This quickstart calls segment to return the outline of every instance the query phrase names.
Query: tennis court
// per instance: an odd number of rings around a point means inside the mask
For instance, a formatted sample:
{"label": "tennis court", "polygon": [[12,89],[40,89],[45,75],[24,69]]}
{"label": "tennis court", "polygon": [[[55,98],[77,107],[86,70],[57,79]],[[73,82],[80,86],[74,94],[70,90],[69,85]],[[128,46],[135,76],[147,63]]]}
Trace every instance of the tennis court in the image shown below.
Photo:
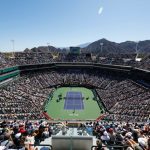
{"label": "tennis court", "polygon": [[83,110],[84,108],[83,100],[82,93],[81,92],[69,91],[66,93],[65,101],[64,106],[65,111],[66,110]]}
{"label": "tennis court", "polygon": [[[55,90],[52,95],[52,96],[49,100],[45,106],[45,110],[46,110],[49,116],[57,120],[61,120],[59,119],[66,120],[72,120],[76,119],[83,120],[88,120],[95,119],[100,116],[101,112],[101,108],[100,110],[98,103],[97,105],[97,101],[93,100],[94,95],[93,94],[92,90],[82,87],[62,87],[55,89]],[[61,94],[61,99],[60,97]]]}

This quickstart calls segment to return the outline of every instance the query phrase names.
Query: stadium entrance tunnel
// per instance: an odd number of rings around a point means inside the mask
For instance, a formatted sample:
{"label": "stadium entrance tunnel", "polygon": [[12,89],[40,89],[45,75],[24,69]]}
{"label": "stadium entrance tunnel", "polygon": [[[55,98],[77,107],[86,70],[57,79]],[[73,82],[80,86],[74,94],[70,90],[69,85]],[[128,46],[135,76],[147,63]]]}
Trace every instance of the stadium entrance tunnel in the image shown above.
{"label": "stadium entrance tunnel", "polygon": [[74,120],[79,121],[83,120],[87,121],[89,120],[94,121],[102,115],[105,111],[103,104],[102,104],[100,99],[95,90],[96,89],[79,86],[66,86],[60,87],[62,86],[56,86],[53,91],[50,93],[48,98],[44,105],[44,112],[52,119],[57,121],[58,120]]}

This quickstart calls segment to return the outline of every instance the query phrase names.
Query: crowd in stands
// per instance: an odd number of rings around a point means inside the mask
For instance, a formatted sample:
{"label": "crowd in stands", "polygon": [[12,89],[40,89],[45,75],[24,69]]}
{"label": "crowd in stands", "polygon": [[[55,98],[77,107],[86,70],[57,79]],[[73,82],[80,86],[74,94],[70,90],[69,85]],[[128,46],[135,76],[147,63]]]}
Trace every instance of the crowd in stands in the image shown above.
{"label": "crowd in stands", "polygon": [[93,54],[88,54],[82,53],[78,55],[63,53],[51,53],[33,52],[29,52],[31,53],[25,52],[17,52],[15,53],[0,53],[0,68],[4,68],[6,67],[18,65],[35,64],[47,63],[56,62],[91,62],[105,64],[117,65],[121,65],[137,67],[148,70],[150,69],[150,57],[148,56],[145,58],[140,62],[135,61],[136,55],[134,54],[103,54],[99,55]]}
{"label": "crowd in stands", "polygon": [[144,121],[145,123],[150,116],[149,117],[150,111],[150,91],[144,87],[138,85],[134,83],[130,80],[124,80],[120,82],[117,82],[106,87],[108,88],[104,90],[102,89],[97,89],[97,91],[106,107],[110,112],[109,119],[116,120],[120,121],[121,120],[137,122]]}
{"label": "crowd in stands", "polygon": [[3,119],[11,119],[13,118],[22,119],[26,118],[31,119],[37,119],[41,117],[42,109],[42,107],[44,103],[52,89],[44,89],[46,84],[47,84],[43,77],[41,80],[40,76],[34,76],[28,75],[20,78],[15,81],[12,82],[5,86],[0,89],[0,118]]}
{"label": "crowd in stands", "polygon": [[91,85],[95,87],[98,94],[104,106],[110,113],[107,117],[110,119],[118,121],[124,120],[125,121],[138,121],[138,122],[142,121],[144,122],[148,120],[150,112],[150,90],[136,83],[129,79],[114,76],[110,74],[103,73],[103,72],[82,70],[78,69],[74,70],[68,69],[69,70],[50,71],[31,73],[24,75],[15,81],[13,81],[4,87],[0,88],[0,119],[10,119],[16,117],[17,119],[27,117],[25,118],[36,119],[37,116],[42,117],[39,115],[43,112],[44,103],[47,99],[49,95],[54,89],[50,86],[70,84],[83,85]]}
{"label": "crowd in stands", "polygon": [[51,126],[47,122],[38,120],[40,121],[31,122],[27,120],[23,121],[13,120],[15,121],[7,121],[5,120],[0,123],[0,148],[3,149],[11,149],[30,150],[34,150],[37,145],[38,145],[47,138],[51,136],[53,130],[52,130]]}
{"label": "crowd in stands", "polygon": [[137,66],[139,68],[143,69],[150,70],[150,55],[149,55],[143,59]]}
{"label": "crowd in stands", "polygon": [[[100,140],[97,140],[97,145],[98,147],[94,149],[97,150],[103,150],[107,149],[108,146],[110,148],[108,149],[113,149],[122,150],[123,148],[119,148],[119,146],[122,146],[125,148],[123,149],[132,150],[149,150],[150,148],[150,136],[149,138],[150,132],[150,125],[148,124],[139,124],[135,123],[131,124],[122,122],[116,123],[98,122],[92,124],[93,130],[93,134]],[[113,148],[110,146],[114,146],[114,145],[118,146]],[[90,123],[89,126],[91,125]]]}
{"label": "crowd in stands", "polygon": [[[84,131],[86,130],[89,134],[93,136],[97,139],[96,144],[97,145],[90,145],[92,146],[90,147],[95,146],[95,150],[107,150],[111,149],[122,150],[122,149],[127,150],[149,150],[150,148],[150,124],[146,123],[135,123],[131,124],[127,122],[114,122],[104,122],[100,121],[98,122],[93,122],[81,123],[77,130]],[[65,127],[66,129],[66,133],[69,128],[69,124],[59,123],[60,124],[64,126],[58,126],[58,123],[49,123],[45,121],[41,120],[35,121],[30,121],[26,120],[22,121],[16,120],[8,121],[5,120],[0,122],[0,148],[7,149],[33,150],[38,148],[42,141],[44,141],[48,138],[50,139],[51,135],[56,135],[60,132],[64,130]],[[83,136],[85,135],[81,135],[79,136]],[[61,145],[60,143],[60,147],[61,149]]]}
{"label": "crowd in stands", "polygon": [[14,64],[10,65],[12,64],[6,62],[6,59],[3,53],[0,52],[0,68],[4,68],[12,66]]}

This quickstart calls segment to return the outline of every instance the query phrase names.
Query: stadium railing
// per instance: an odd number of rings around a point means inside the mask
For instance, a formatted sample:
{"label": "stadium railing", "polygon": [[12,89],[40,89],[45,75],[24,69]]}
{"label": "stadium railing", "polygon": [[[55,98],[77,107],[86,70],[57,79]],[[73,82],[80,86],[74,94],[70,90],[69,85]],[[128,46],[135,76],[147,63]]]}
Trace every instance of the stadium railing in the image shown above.
{"label": "stadium railing", "polygon": [[0,75],[0,82],[10,78],[15,77],[19,75],[20,75],[20,71],[18,70],[14,71],[3,75]]}
{"label": "stadium railing", "polygon": [[[112,146],[110,145],[108,146],[107,144],[106,146],[102,146],[102,148],[114,149],[125,150],[127,149],[127,146],[123,146],[113,145]],[[98,148],[98,146],[93,146],[92,145],[91,150],[94,150],[94,148]]]}
{"label": "stadium railing", "polygon": [[49,150],[53,150],[53,149],[52,145],[46,144],[41,144],[37,145],[33,144],[29,144],[29,146],[42,147],[49,147],[51,149]]}
{"label": "stadium railing", "polygon": [[10,72],[17,70],[18,70],[18,66],[14,66],[12,67],[1,69],[0,70],[0,74],[4,74]]}

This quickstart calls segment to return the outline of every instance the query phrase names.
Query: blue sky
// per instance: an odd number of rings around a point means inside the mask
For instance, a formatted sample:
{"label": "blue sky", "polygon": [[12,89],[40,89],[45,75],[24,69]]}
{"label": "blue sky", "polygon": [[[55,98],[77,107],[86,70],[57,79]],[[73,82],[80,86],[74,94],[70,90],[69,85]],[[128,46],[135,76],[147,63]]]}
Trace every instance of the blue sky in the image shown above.
{"label": "blue sky", "polygon": [[[150,0],[0,0],[0,51],[12,51],[12,44],[11,39],[15,40],[15,51],[21,51],[26,48],[30,48],[40,46],[45,46],[49,43],[54,46],[61,47],[73,46],[88,42],[91,42],[103,38],[117,42],[132,40],[136,41],[141,40],[150,39],[150,10],[149,8],[150,4]],[[99,15],[99,10],[101,10]]]}

